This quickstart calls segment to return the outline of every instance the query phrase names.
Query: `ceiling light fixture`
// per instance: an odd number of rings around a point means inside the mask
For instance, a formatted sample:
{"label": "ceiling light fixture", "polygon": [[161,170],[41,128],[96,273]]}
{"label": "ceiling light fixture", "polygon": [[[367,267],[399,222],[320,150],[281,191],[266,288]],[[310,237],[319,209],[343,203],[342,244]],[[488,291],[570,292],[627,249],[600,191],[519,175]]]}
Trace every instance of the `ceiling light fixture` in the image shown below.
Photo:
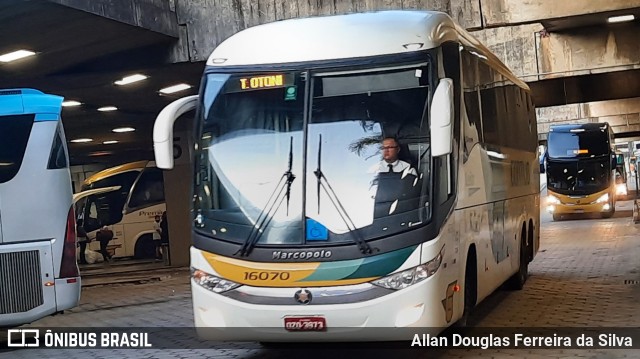
{"label": "ceiling light fixture", "polygon": [[113,106],[105,106],[97,109],[98,111],[105,112],[114,111],[118,109],[117,107]]}
{"label": "ceiling light fixture", "polygon": [[118,143],[120,141],[114,140],[107,140],[109,141],[104,141],[103,144],[105,144],[105,145]]}
{"label": "ceiling light fixture", "polygon": [[13,61],[30,56],[35,55],[35,52],[21,49],[21,50],[14,51],[6,54],[0,55],[0,62],[4,62],[7,63]]}
{"label": "ceiling light fixture", "polygon": [[179,84],[178,84],[164,88],[159,90],[159,92],[165,94],[169,94],[185,90],[190,88],[193,86],[183,83]]}
{"label": "ceiling light fixture", "polygon": [[75,139],[70,141],[70,142],[75,143],[84,143],[91,142],[94,140],[90,138],[78,138],[80,139]]}
{"label": "ceiling light fixture", "polygon": [[135,128],[131,127],[123,127],[119,128],[115,128],[111,131],[118,133],[130,132],[135,131]]}
{"label": "ceiling light fixture", "polygon": [[73,100],[66,100],[68,101],[63,101],[62,104],[63,107],[71,107],[80,106],[81,104],[81,102]]}
{"label": "ceiling light fixture", "polygon": [[611,23],[616,23],[630,21],[634,20],[635,18],[633,14],[628,15],[614,16],[608,18],[608,22]]}
{"label": "ceiling light fixture", "polygon": [[104,156],[111,155],[115,152],[111,151],[97,151],[89,154],[89,156]]}
{"label": "ceiling light fixture", "polygon": [[114,82],[117,85],[125,85],[144,80],[148,78],[148,76],[140,74],[132,74],[134,75],[127,76],[121,79]]}

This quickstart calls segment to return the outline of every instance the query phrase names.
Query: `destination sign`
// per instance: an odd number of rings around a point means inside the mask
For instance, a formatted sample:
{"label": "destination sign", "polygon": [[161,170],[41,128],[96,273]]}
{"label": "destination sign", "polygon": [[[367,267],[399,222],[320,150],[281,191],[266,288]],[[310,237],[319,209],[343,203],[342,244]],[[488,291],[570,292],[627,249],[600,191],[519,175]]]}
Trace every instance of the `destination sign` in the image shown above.
{"label": "destination sign", "polygon": [[227,83],[227,87],[225,92],[241,92],[255,90],[262,90],[267,89],[282,88],[294,85],[295,81],[295,74],[270,74],[268,75],[260,75],[236,78],[236,80]]}

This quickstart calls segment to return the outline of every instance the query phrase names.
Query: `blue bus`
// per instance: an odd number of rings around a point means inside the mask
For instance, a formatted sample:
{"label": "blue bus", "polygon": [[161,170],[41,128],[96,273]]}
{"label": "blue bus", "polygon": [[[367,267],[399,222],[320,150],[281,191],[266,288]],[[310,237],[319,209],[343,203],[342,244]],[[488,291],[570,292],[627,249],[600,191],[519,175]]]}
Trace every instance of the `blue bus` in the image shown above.
{"label": "blue bus", "polygon": [[72,198],[72,184],[69,167],[69,159],[61,117],[62,97],[45,94],[35,89],[9,89],[0,91],[0,327],[18,326],[77,306],[80,298],[81,282],[76,260],[76,226]]}

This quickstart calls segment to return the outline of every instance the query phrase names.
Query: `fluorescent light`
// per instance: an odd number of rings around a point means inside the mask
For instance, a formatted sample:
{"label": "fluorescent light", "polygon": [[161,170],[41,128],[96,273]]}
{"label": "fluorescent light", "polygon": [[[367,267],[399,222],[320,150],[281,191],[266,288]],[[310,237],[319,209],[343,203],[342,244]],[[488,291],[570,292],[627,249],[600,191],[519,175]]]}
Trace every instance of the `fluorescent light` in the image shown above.
{"label": "fluorescent light", "polygon": [[82,143],[91,142],[94,140],[90,138],[78,138],[80,139],[75,139],[70,141],[70,142],[75,143]]}
{"label": "fluorescent light", "polygon": [[181,83],[182,84],[178,84],[164,88],[159,90],[160,93],[169,94],[185,90],[191,88],[192,86],[187,84]]}
{"label": "fluorescent light", "polygon": [[89,154],[89,156],[101,156],[112,155],[113,153],[113,151],[97,151]]}
{"label": "fluorescent light", "polygon": [[135,128],[131,127],[122,127],[120,128],[116,128],[111,131],[118,133],[130,132],[135,131]]}
{"label": "fluorescent light", "polygon": [[63,107],[69,107],[80,106],[81,104],[81,102],[73,100],[69,100],[67,101],[63,101],[62,104]]}
{"label": "fluorescent light", "polygon": [[26,57],[34,55],[36,53],[28,50],[18,50],[13,52],[1,55],[0,56],[0,62],[5,62],[5,63],[20,59]]}
{"label": "fluorescent light", "polygon": [[118,109],[117,107],[113,106],[105,106],[97,109],[98,111],[105,112],[114,111]]}
{"label": "fluorescent light", "polygon": [[629,14],[631,15],[625,15],[609,17],[608,20],[609,23],[616,23],[630,21],[634,20],[635,18],[633,14]]}
{"label": "fluorescent light", "polygon": [[103,144],[105,144],[105,145],[118,143],[120,141],[114,140],[107,140],[109,141],[104,141]]}
{"label": "fluorescent light", "polygon": [[114,82],[117,85],[125,85],[140,81],[141,81],[148,78],[148,76],[140,74],[132,74],[134,75],[127,76],[121,79]]}

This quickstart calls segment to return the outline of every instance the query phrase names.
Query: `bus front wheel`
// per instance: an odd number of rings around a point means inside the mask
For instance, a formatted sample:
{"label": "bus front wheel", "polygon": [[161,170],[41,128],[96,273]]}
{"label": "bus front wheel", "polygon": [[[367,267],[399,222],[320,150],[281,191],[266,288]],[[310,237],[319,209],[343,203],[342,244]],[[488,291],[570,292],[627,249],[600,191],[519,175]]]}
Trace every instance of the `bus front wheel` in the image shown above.
{"label": "bus front wheel", "polygon": [[465,278],[463,299],[464,303],[462,316],[455,325],[457,327],[466,327],[468,324],[470,315],[477,301],[477,266],[475,248],[472,247],[468,254],[465,271]]}
{"label": "bus front wheel", "polygon": [[151,234],[145,234],[139,238],[136,242],[134,252],[134,256],[136,259],[140,259],[155,258],[156,252],[156,244]]}

